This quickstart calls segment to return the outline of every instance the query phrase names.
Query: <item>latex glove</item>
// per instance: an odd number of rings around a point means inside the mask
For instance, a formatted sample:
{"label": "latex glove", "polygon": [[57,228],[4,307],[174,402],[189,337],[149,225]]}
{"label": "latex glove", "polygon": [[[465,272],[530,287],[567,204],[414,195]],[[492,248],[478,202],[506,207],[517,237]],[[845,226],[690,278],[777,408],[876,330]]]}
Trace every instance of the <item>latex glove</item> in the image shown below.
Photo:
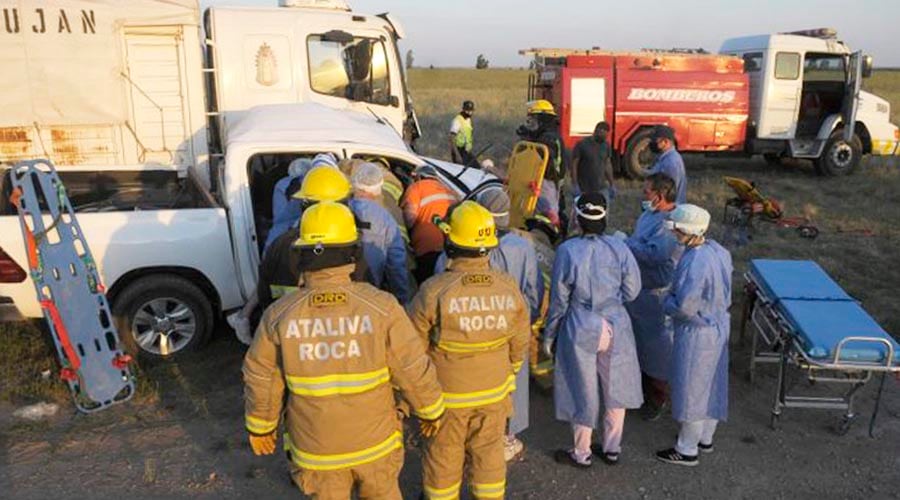
{"label": "latex glove", "polygon": [[610,202],[614,200],[617,196],[617,190],[615,186],[611,185],[608,190],[609,198]]}
{"label": "latex glove", "polygon": [[547,357],[551,360],[555,359],[555,339],[547,338],[545,337],[542,342],[542,350]]}
{"label": "latex glove", "polygon": [[420,427],[420,432],[423,437],[430,439],[436,435],[441,426],[441,418],[433,420],[426,420],[420,419],[419,423]]}
{"label": "latex glove", "polygon": [[240,310],[226,317],[226,320],[228,324],[235,332],[237,339],[242,343],[246,345],[250,345],[252,341],[252,332],[249,318],[243,315],[242,311]]}
{"label": "latex glove", "polygon": [[628,239],[628,235],[621,231],[618,230],[614,232],[612,236],[619,239],[624,240]]}
{"label": "latex glove", "polygon": [[277,440],[276,432],[264,435],[259,435],[249,434],[249,440],[251,448],[254,454],[258,456],[265,455],[272,455],[275,451]]}

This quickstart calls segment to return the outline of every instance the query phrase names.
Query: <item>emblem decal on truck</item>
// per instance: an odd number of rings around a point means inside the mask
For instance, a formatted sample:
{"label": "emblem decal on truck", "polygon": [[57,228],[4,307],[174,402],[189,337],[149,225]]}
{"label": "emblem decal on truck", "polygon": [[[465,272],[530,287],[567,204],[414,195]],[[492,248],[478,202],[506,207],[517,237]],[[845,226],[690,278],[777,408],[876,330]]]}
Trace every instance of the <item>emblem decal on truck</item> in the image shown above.
{"label": "emblem decal on truck", "polygon": [[272,86],[278,82],[277,63],[273,49],[267,43],[263,43],[258,50],[256,56],[256,80],[260,85],[267,86]]}
{"label": "emblem decal on truck", "polygon": [[736,95],[735,91],[706,90],[698,89],[659,88],[632,88],[626,100],[637,101],[655,101],[678,102],[726,103],[734,102]]}

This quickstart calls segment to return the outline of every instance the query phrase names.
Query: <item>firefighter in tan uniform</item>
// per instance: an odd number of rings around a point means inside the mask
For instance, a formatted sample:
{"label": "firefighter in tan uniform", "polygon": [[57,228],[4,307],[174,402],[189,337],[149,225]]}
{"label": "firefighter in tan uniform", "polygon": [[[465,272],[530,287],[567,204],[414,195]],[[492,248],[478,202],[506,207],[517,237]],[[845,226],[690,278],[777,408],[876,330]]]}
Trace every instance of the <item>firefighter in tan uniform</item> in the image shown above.
{"label": "firefighter in tan uniform", "polygon": [[427,280],[409,306],[410,316],[419,333],[428,342],[428,352],[437,369],[447,411],[437,432],[427,443],[424,461],[424,493],[431,500],[455,499],[459,497],[465,460],[469,459],[470,493],[477,498],[502,498],[505,493],[506,464],[504,458],[505,425],[512,408],[509,395],[515,388],[515,374],[525,359],[529,338],[529,309],[514,279],[504,273],[490,269],[488,251],[498,245],[493,216],[483,207],[470,200],[457,206],[450,214],[449,223],[439,224],[447,236],[446,251],[450,260],[446,271]]}
{"label": "firefighter in tan uniform", "polygon": [[[350,208],[334,202],[321,202],[305,210],[300,225],[299,246],[304,282],[297,292],[284,296],[266,310],[244,362],[246,426],[253,451],[258,455],[274,453],[280,419],[285,418],[284,446],[289,456],[294,481],[304,493],[318,499],[348,499],[355,490],[361,499],[401,499],[397,478],[403,462],[403,441],[401,423],[395,409],[392,385],[398,387],[423,423],[423,431],[437,431],[445,406],[434,366],[403,309],[393,296],[366,283],[352,282],[350,278],[359,237]],[[282,409],[285,390],[288,394],[286,409]]]}

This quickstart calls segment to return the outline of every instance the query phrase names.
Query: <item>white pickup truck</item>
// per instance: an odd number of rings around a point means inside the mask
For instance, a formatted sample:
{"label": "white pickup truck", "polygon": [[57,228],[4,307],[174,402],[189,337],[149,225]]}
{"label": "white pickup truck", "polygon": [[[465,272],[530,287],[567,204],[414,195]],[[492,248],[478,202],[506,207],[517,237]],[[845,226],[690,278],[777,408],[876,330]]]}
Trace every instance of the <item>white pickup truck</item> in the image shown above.
{"label": "white pickup truck", "polygon": [[382,155],[406,172],[425,163],[405,145],[418,134],[397,44],[404,30],[390,14],[371,15],[354,12],[344,0],[279,0],[279,7],[212,7],[202,12],[197,0],[96,0],[89,2],[38,0],[3,9],[6,22],[0,33],[0,58],[5,62],[0,91],[0,319],[42,316],[30,279],[21,273],[26,262],[19,224],[9,198],[12,183],[4,170],[23,159],[44,158],[53,162],[65,184],[106,287],[124,343],[145,356],[165,357],[195,349],[208,339],[221,312],[242,306],[255,288],[261,244],[270,225],[272,188],[294,158],[330,151],[339,157]]}
{"label": "white pickup truck", "polygon": [[[216,191],[210,192],[187,170],[155,166],[134,167],[70,168],[59,171],[106,288],[121,337],[131,350],[145,357],[166,357],[197,349],[205,344],[222,312],[241,307],[256,288],[261,247],[271,223],[271,202],[274,183],[285,175],[292,159],[330,152],[341,158],[383,157],[399,174],[423,168],[463,169],[419,156],[410,150],[392,127],[372,116],[349,110],[338,110],[313,103],[256,106],[228,126],[225,158],[216,165]],[[42,315],[32,282],[16,270],[27,266],[25,248],[14,207],[8,202],[11,189],[8,171],[0,173],[0,271],[0,314],[6,318],[36,318]],[[465,180],[470,186],[500,182],[473,168]]]}

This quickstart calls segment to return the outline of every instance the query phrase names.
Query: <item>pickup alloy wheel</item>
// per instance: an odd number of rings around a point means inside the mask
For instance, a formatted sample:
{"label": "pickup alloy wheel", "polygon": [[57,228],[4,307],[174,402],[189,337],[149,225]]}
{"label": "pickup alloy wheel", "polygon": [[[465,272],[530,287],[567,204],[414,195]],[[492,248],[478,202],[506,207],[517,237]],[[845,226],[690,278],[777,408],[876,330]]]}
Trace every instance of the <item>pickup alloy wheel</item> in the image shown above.
{"label": "pickup alloy wheel", "polygon": [[160,274],[141,277],[128,285],[114,297],[113,312],[120,337],[127,350],[145,361],[153,361],[176,358],[186,352],[194,351],[205,345],[211,334],[214,322],[212,306],[203,291],[188,279],[173,274]]}
{"label": "pickup alloy wheel", "polygon": [[194,312],[184,303],[173,297],[166,297],[153,299],[139,306],[132,320],[132,333],[141,349],[156,355],[165,356],[178,351],[185,347],[197,333],[197,321]]}

